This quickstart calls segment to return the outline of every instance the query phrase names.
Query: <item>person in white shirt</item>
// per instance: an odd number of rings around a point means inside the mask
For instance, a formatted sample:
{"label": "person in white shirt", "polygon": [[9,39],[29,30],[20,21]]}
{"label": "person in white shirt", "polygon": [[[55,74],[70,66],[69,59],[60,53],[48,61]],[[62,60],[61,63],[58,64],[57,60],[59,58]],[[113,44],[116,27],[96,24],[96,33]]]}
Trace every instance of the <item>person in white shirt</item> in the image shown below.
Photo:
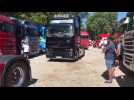
{"label": "person in white shirt", "polygon": [[22,40],[22,45],[23,53],[24,57],[28,58],[29,50],[28,38],[26,36],[25,39]]}

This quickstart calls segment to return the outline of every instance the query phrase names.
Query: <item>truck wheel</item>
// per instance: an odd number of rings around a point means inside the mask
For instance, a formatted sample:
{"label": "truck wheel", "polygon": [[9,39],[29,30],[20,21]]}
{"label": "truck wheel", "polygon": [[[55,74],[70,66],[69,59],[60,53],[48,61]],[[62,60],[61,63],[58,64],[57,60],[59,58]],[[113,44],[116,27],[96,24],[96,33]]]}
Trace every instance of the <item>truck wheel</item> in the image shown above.
{"label": "truck wheel", "polygon": [[82,57],[86,56],[85,55],[85,49],[83,49],[83,53]]}
{"label": "truck wheel", "polygon": [[77,60],[79,57],[79,53],[80,52],[76,51],[74,53],[74,60]]}
{"label": "truck wheel", "polygon": [[27,65],[21,62],[16,62],[18,63],[15,63],[8,68],[5,74],[5,80],[4,81],[5,87],[21,87],[25,85],[26,83],[27,81],[28,83],[28,77],[29,73],[28,75],[28,70],[26,66]]}
{"label": "truck wheel", "polygon": [[85,49],[83,48],[82,47],[79,51],[79,57],[81,57],[85,56]]}

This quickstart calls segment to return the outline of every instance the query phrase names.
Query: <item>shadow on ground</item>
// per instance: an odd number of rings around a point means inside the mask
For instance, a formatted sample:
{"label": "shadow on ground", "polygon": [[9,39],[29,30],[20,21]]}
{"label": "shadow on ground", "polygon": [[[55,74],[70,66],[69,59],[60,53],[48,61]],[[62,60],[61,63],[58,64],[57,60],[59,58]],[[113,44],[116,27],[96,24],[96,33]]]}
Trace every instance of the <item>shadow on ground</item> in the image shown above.
{"label": "shadow on ground", "polygon": [[74,60],[62,59],[51,59],[47,61],[52,62],[72,62],[72,63],[77,61],[78,60]]}
{"label": "shadow on ground", "polygon": [[[129,71],[129,70],[124,67],[121,67],[120,69],[125,75],[123,78],[119,77],[116,78],[116,80],[119,86],[122,87],[134,87],[134,72]],[[108,72],[106,71],[104,72],[103,72],[101,76],[106,80],[108,79]]]}
{"label": "shadow on ground", "polygon": [[120,69],[126,76],[123,78],[120,77],[116,78],[117,82],[118,83],[120,87],[134,87],[134,72],[129,71],[129,70],[124,67],[121,67]]}
{"label": "shadow on ground", "polygon": [[31,59],[41,56],[46,54],[44,53],[40,54],[31,55],[30,54],[29,59]]}
{"label": "shadow on ground", "polygon": [[38,79],[34,79],[34,77],[32,80],[25,85],[25,87],[27,87],[31,85],[36,83]]}
{"label": "shadow on ground", "polygon": [[108,80],[108,71],[104,71],[106,72],[103,72],[101,76],[106,80]]}
{"label": "shadow on ground", "polygon": [[67,62],[71,63],[76,62],[82,59],[84,57],[81,57],[75,60],[65,59],[50,59],[47,61],[52,62]]}

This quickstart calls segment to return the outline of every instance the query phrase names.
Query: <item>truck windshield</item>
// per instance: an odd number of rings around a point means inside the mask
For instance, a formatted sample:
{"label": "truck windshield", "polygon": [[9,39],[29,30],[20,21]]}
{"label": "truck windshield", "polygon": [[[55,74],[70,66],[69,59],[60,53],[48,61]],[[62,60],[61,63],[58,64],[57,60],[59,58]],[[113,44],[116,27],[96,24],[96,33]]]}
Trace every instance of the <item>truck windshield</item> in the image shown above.
{"label": "truck windshield", "polygon": [[15,33],[15,29],[14,25],[6,23],[0,23],[0,31],[6,32],[9,33]]}
{"label": "truck windshield", "polygon": [[74,34],[73,29],[73,25],[71,24],[50,24],[48,28],[48,32],[47,36],[50,37],[72,37],[74,35],[73,32]]}

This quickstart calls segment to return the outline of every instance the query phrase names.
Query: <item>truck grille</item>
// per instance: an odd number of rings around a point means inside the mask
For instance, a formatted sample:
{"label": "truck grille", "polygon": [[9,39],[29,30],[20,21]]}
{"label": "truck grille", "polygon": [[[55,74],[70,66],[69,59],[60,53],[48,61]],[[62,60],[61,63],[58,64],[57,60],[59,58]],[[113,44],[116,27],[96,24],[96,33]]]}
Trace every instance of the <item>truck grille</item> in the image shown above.
{"label": "truck grille", "polygon": [[133,64],[134,62],[133,63],[134,49],[134,31],[129,31],[131,32],[126,33],[124,39],[124,62],[128,65]]}
{"label": "truck grille", "polygon": [[133,60],[132,56],[126,54],[125,57],[125,62],[128,66],[129,65],[131,64]]}

